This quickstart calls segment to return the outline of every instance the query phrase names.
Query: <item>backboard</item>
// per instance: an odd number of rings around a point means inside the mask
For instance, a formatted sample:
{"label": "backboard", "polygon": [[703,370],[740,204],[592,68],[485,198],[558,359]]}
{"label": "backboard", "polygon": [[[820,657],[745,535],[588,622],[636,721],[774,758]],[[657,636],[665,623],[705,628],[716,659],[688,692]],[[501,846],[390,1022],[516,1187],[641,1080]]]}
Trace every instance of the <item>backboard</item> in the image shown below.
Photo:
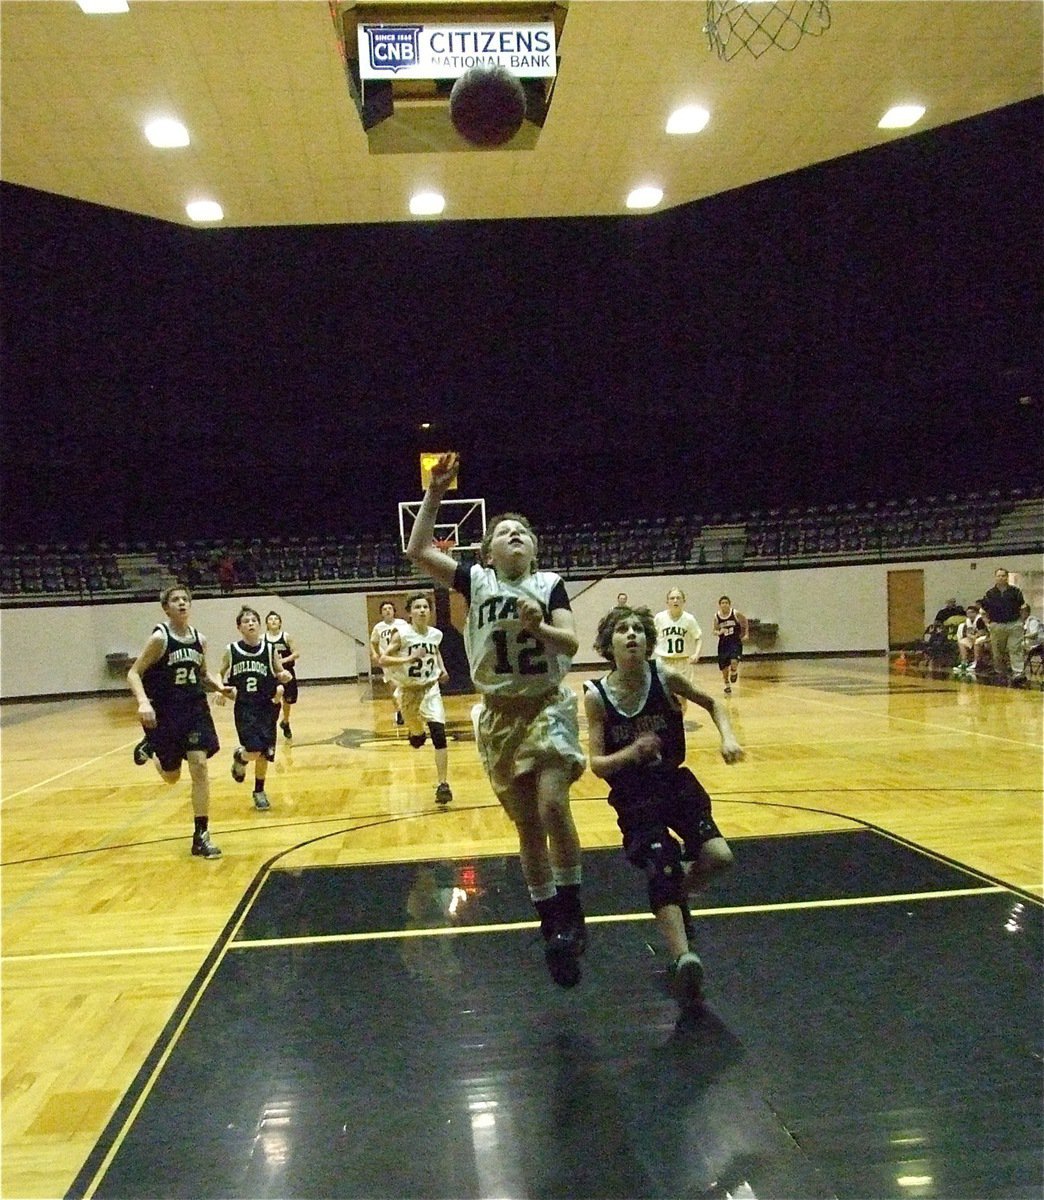
{"label": "backboard", "polygon": [[[480,498],[460,499],[444,498],[440,505],[435,526],[435,536],[440,539],[453,539],[455,551],[478,549],[486,530],[485,500]],[[404,553],[423,500],[398,502],[401,545]]]}

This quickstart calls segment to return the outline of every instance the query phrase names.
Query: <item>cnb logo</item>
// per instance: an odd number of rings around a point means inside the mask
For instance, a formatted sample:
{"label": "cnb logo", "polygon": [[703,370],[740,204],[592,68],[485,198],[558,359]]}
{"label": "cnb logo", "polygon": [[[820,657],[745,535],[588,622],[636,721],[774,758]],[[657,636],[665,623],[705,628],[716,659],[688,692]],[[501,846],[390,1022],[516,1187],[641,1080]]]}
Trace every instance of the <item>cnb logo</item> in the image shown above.
{"label": "cnb logo", "polygon": [[419,61],[419,36],[422,26],[366,26],[365,31],[368,39],[370,64],[374,70],[388,70],[393,72],[413,66]]}

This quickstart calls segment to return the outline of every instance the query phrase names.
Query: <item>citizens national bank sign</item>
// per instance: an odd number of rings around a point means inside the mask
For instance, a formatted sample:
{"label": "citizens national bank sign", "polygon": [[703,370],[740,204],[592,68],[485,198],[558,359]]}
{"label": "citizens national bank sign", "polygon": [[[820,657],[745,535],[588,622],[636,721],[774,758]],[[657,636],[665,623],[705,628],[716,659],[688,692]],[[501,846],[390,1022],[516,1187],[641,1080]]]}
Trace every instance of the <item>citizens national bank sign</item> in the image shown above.
{"label": "citizens national bank sign", "polygon": [[362,24],[358,28],[359,77],[370,80],[420,79],[427,80],[455,78],[473,67],[499,65],[518,77],[553,78],[556,74],[556,34],[554,22],[521,24],[499,23],[484,25]]}

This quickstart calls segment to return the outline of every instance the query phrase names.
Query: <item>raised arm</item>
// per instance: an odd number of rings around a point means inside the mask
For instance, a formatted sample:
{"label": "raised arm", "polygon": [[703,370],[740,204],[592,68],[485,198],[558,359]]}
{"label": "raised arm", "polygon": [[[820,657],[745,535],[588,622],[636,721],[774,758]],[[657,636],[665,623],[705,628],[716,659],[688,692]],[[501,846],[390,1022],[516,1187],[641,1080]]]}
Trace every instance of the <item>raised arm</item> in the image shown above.
{"label": "raised arm", "polygon": [[456,476],[459,464],[458,456],[453,452],[442,456],[432,468],[430,481],[409,538],[406,554],[416,569],[425,573],[448,588],[453,584],[457,563],[453,557],[433,545],[434,532],[439,505]]}

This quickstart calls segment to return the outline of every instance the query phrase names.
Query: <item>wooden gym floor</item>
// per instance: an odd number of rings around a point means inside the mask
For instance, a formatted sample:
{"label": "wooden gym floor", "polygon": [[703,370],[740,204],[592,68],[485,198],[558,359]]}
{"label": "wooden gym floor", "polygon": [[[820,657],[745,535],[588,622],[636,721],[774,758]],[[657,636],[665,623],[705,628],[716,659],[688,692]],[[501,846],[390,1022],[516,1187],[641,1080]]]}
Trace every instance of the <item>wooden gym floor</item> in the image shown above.
{"label": "wooden gym floor", "polygon": [[[3,1124],[0,1194],[5,1199],[66,1196],[488,1196],[1027,1197],[1041,1194],[1040,1039],[1042,848],[1041,693],[891,673],[884,658],[747,663],[729,709],[748,760],[726,768],[708,719],[689,735],[690,763],[708,788],[740,869],[695,907],[709,1003],[702,1017],[681,1023],[662,986],[663,961],[638,874],[623,861],[603,785],[588,772],[572,790],[584,849],[591,942],[580,987],[562,993],[546,978],[507,823],[483,781],[467,725],[472,696],[450,696],[452,806],[436,811],[431,748],[413,752],[392,723],[390,704],[355,685],[303,686],[291,743],[281,744],[262,814],[230,776],[231,710],[214,709],[224,749],[212,762],[212,827],[222,860],[191,859],[188,777],[172,790],[130,760],[137,733],[130,696],[2,706]],[[710,663],[698,672],[714,695],[721,679]]]}

